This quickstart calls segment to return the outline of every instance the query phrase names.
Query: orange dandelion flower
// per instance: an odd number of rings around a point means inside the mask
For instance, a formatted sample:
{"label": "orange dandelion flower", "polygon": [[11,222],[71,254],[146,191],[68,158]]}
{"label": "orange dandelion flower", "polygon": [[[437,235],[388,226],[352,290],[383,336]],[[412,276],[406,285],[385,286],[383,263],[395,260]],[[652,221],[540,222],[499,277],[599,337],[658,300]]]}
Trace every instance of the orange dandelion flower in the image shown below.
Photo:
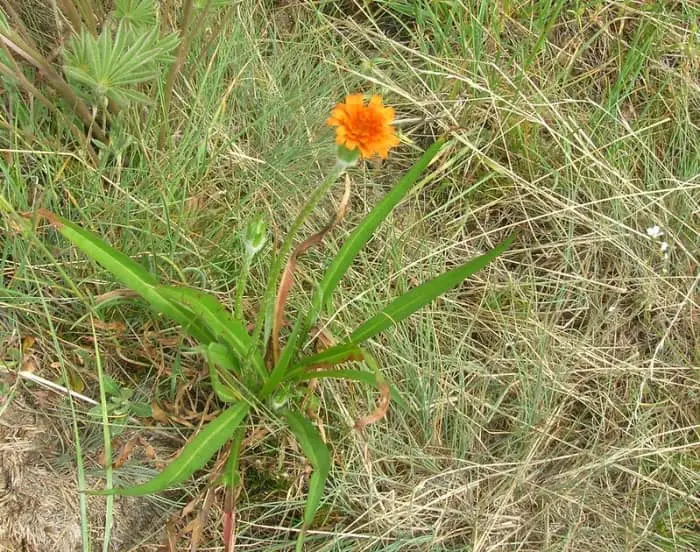
{"label": "orange dandelion flower", "polygon": [[327,120],[327,125],[336,127],[336,143],[350,150],[359,149],[363,158],[369,158],[376,154],[383,158],[387,158],[389,150],[399,144],[393,124],[395,113],[393,108],[384,106],[381,96],[377,95],[372,96],[367,106],[364,105],[362,94],[347,95],[345,103],[341,103],[336,106]]}

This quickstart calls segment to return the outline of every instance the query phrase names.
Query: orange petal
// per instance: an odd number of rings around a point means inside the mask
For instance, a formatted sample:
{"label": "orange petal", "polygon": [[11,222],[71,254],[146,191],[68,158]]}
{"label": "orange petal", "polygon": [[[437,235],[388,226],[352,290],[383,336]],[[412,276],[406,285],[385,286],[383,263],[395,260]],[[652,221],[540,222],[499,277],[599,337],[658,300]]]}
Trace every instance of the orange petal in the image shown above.
{"label": "orange petal", "polygon": [[331,115],[333,117],[339,120],[344,120],[347,116],[346,110],[342,104],[339,104],[337,107],[332,110]]}
{"label": "orange petal", "polygon": [[351,95],[346,96],[346,102],[345,102],[347,106],[358,106],[356,105],[362,106],[363,102],[363,95],[361,94],[355,94]]}
{"label": "orange petal", "polygon": [[395,112],[394,108],[390,107],[385,107],[382,111],[382,118],[383,118],[385,122],[390,123],[395,117]]}
{"label": "orange petal", "polygon": [[383,104],[382,97],[379,95],[373,95],[369,101],[369,105],[375,107],[380,108],[380,109],[384,107]]}

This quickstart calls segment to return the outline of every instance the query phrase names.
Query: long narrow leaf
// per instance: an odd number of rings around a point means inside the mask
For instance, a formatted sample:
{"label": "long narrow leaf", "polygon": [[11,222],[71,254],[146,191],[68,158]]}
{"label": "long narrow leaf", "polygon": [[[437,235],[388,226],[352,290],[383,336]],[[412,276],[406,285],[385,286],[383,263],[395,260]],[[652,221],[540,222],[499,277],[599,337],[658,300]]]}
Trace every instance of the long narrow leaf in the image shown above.
{"label": "long narrow leaf", "polygon": [[406,174],[401,178],[397,184],[372,210],[364,219],[345,242],[327,270],[314,298],[307,322],[307,328],[312,325],[327,302],[335,288],[360,250],[364,246],[381,223],[410,190],[420,175],[442,148],[444,141],[438,140],[427,149],[422,156]]}
{"label": "long narrow leaf", "polygon": [[335,365],[350,361],[359,361],[363,360],[363,354],[360,348],[355,343],[345,343],[347,344],[338,345],[331,347],[320,352],[303,358],[298,362],[297,366],[300,367],[316,365]]}
{"label": "long narrow leaf", "polygon": [[490,251],[458,267],[422,284],[396,299],[376,315],[357,328],[351,335],[350,339],[352,343],[358,344],[376,335],[385,329],[404,319],[449,290],[457,286],[468,277],[483,268],[492,260],[508,249],[516,237],[512,235]]}
{"label": "long narrow leaf", "polygon": [[[193,289],[181,287],[159,287],[158,291],[165,297],[175,302],[182,302],[196,315],[201,317],[216,337],[226,342],[239,357],[245,358],[251,347],[252,341],[242,322],[235,319],[230,314],[219,302],[215,297]],[[262,356],[256,353],[252,357],[252,361],[259,375],[263,378],[267,377]]]}
{"label": "long narrow leaf", "polygon": [[182,325],[185,330],[203,344],[209,343],[214,340],[213,335],[197,322],[190,311],[164,297],[157,289],[158,282],[154,276],[126,255],[111,247],[95,234],[82,228],[59,216],[45,210],[41,210],[40,214],[49,220],[54,227],[67,239],[87,255],[113,274],[115,278],[127,287],[138,293],[141,297],[147,301],[154,310],[167,316],[176,322]]}
{"label": "long narrow leaf", "polygon": [[235,393],[230,387],[222,383],[218,371],[218,366],[229,372],[237,374],[240,368],[237,360],[225,344],[217,343],[210,343],[208,346],[200,348],[208,360],[211,385],[219,399],[225,402],[234,403],[241,399],[240,395]]}
{"label": "long narrow leaf", "polygon": [[305,531],[311,524],[319,506],[327,477],[330,469],[331,461],[330,453],[316,428],[298,412],[286,411],[285,416],[287,423],[301,446],[304,453],[310,461],[314,469],[309,481],[309,490],[304,513],[303,529],[300,533],[297,542],[297,550],[302,550]]}
{"label": "long narrow leaf", "polygon": [[317,354],[301,359],[300,365],[311,365],[329,361],[325,359],[342,358],[353,347],[373,337],[382,331],[406,318],[447,291],[457,286],[466,278],[485,267],[492,260],[509,248],[516,236],[512,235],[489,252],[437,277],[422,284],[396,299],[381,311],[353,331],[348,342],[337,345]]}
{"label": "long narrow leaf", "polygon": [[248,413],[249,405],[244,402],[240,402],[219,415],[216,419],[204,426],[199,432],[183,449],[179,456],[174,460],[159,474],[148,482],[131,487],[107,489],[98,491],[89,491],[89,494],[104,495],[116,494],[126,496],[141,496],[156,493],[181,483],[196,471],[204,467],[216,452],[229,440]]}
{"label": "long narrow leaf", "polygon": [[259,395],[261,400],[264,400],[268,395],[274,391],[285,375],[293,357],[297,349],[297,343],[303,323],[303,319],[299,317],[296,322],[279,359],[273,369],[268,380],[265,383]]}

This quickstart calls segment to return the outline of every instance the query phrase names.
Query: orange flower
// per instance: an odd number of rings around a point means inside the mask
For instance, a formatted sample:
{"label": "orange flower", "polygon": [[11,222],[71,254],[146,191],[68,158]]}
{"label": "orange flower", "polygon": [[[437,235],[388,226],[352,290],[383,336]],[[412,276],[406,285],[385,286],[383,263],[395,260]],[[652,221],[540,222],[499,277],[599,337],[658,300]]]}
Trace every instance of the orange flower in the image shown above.
{"label": "orange flower", "polygon": [[392,124],[395,114],[394,108],[384,106],[381,96],[377,95],[372,96],[367,106],[364,105],[362,94],[347,95],[345,103],[341,103],[336,106],[327,120],[327,125],[336,127],[336,143],[345,147],[350,150],[359,149],[363,158],[369,158],[376,154],[383,158],[387,157],[389,150],[400,143],[395,133],[395,129]]}

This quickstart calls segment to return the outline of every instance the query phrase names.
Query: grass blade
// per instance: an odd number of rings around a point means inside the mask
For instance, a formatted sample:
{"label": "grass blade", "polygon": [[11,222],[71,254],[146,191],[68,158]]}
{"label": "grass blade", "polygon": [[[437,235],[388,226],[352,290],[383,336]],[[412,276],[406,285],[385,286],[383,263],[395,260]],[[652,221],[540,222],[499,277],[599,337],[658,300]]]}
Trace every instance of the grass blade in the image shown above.
{"label": "grass blade", "polygon": [[331,461],[330,453],[316,428],[298,412],[286,411],[285,417],[288,424],[314,469],[309,481],[309,489],[304,514],[303,528],[297,540],[296,550],[301,551],[303,546],[305,531],[311,524],[319,505],[327,477],[330,469]]}
{"label": "grass blade", "polygon": [[234,406],[226,410],[214,420],[203,427],[199,432],[183,449],[179,456],[173,461],[159,474],[149,481],[132,487],[108,489],[88,492],[89,494],[102,495],[116,494],[126,496],[141,496],[156,493],[178,484],[206,465],[213,455],[229,440],[248,413],[249,405],[244,402],[240,402]]}
{"label": "grass blade", "polygon": [[397,184],[372,210],[364,219],[345,242],[327,270],[321,283],[312,301],[312,306],[307,323],[307,328],[312,325],[330,298],[335,288],[360,250],[368,241],[376,229],[395,207],[405,196],[412,187],[417,179],[441,149],[444,143],[442,140],[438,140],[429,147],[422,156],[406,174],[401,178]]}
{"label": "grass blade", "polygon": [[47,219],[64,237],[70,241],[84,253],[106,269],[122,284],[138,293],[155,310],[167,316],[176,322],[182,325],[185,331],[204,344],[214,341],[213,335],[197,322],[190,311],[164,297],[157,289],[158,283],[155,277],[143,267],[121,252],[113,248],[92,232],[88,231],[53,213],[42,209],[38,213]]}

